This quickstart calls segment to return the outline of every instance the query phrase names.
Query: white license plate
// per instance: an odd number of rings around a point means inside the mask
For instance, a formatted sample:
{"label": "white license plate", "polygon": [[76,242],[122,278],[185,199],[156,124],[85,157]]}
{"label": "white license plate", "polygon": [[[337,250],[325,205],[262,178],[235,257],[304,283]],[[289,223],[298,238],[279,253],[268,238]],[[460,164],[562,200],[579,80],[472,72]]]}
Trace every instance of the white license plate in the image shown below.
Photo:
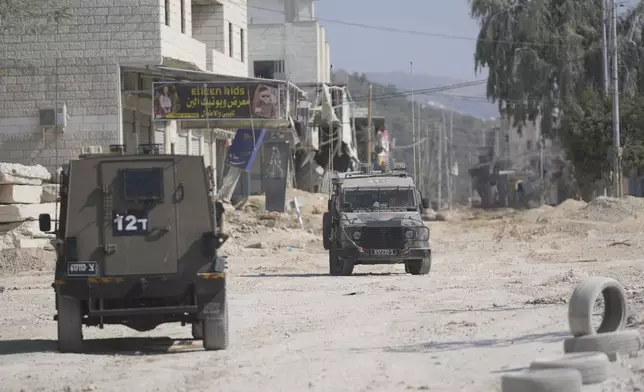
{"label": "white license plate", "polygon": [[395,253],[397,253],[395,249],[372,249],[371,252],[372,255],[379,256],[392,256],[397,254]]}

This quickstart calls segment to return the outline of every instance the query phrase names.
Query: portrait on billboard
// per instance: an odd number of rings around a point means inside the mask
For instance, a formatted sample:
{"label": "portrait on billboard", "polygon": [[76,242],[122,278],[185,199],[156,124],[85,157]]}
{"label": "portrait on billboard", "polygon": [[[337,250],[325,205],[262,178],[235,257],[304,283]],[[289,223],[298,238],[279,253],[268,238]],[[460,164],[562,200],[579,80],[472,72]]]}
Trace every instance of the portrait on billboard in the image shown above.
{"label": "portrait on billboard", "polygon": [[167,83],[159,86],[155,86],[153,99],[154,101],[154,112],[155,118],[164,118],[179,110],[179,98],[175,87],[173,83]]}
{"label": "portrait on billboard", "polygon": [[278,118],[278,89],[274,87],[268,86],[263,84],[259,84],[255,91],[252,104],[253,114],[263,117],[270,118]]}

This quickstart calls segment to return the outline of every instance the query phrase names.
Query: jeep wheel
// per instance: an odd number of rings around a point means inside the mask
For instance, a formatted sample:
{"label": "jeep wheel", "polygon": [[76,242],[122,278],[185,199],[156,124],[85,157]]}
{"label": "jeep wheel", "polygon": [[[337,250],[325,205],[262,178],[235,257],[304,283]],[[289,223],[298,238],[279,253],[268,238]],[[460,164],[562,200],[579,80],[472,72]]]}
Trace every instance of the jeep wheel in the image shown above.
{"label": "jeep wheel", "polygon": [[205,350],[225,350],[229,344],[229,323],[227,305],[227,298],[224,301],[223,313],[217,318],[209,318],[204,315],[203,326],[203,346]]}
{"label": "jeep wheel", "polygon": [[192,335],[194,340],[202,340],[204,339],[203,328],[203,323],[202,321],[198,321],[193,323],[192,324]]}
{"label": "jeep wheel", "polygon": [[348,276],[352,275],[354,267],[354,262],[351,260],[338,257],[333,247],[329,252],[329,270],[331,276]]}
{"label": "jeep wheel", "polygon": [[405,271],[410,273],[413,275],[425,275],[429,274],[431,267],[431,258],[424,258],[426,259],[409,261],[405,263]]}
{"label": "jeep wheel", "polygon": [[329,250],[331,247],[331,242],[330,238],[331,232],[331,215],[328,211],[323,214],[322,221],[322,226],[323,246],[325,250]]}
{"label": "jeep wheel", "polygon": [[58,347],[60,352],[67,353],[82,353],[83,343],[81,306],[80,300],[70,297],[57,294],[58,307],[57,316]]}

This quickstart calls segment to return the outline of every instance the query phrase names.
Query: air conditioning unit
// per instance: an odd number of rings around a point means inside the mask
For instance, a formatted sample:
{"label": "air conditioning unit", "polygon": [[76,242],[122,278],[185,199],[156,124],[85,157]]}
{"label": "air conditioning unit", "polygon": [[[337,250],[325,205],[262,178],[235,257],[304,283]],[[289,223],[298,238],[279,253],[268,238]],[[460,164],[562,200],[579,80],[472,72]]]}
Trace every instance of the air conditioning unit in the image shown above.
{"label": "air conditioning unit", "polygon": [[57,108],[50,108],[40,109],[39,114],[40,120],[39,122],[41,127],[66,127],[68,118],[67,109],[65,103]]}
{"label": "air conditioning unit", "polygon": [[95,146],[83,146],[82,149],[81,153],[85,155],[86,154],[101,154],[102,152],[102,147],[98,145],[93,145]]}

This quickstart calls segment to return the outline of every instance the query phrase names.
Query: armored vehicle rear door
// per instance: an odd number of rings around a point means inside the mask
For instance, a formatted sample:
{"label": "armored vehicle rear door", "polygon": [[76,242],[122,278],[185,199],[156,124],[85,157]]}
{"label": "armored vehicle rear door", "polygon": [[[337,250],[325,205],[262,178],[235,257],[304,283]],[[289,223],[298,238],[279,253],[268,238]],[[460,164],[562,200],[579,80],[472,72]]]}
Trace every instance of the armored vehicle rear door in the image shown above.
{"label": "armored vehicle rear door", "polygon": [[108,276],[173,274],[178,272],[178,237],[177,227],[178,215],[176,199],[177,186],[175,160],[171,157],[165,158],[160,157],[152,160],[105,161],[100,164],[100,179],[103,189],[103,214],[102,243],[104,248],[103,273]]}

